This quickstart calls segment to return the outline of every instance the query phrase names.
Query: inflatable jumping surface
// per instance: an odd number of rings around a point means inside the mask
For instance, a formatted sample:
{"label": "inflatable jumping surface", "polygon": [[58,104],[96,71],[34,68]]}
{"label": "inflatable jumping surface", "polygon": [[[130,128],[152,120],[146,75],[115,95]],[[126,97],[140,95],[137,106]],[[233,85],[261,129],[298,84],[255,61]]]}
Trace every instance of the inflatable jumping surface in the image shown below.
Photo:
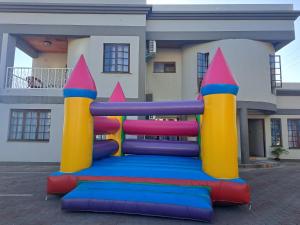
{"label": "inflatable jumping surface", "polygon": [[[95,101],[97,95],[96,87],[83,56],[79,60],[68,80],[63,90],[64,98],[64,121],[61,166],[60,171],[52,174],[48,177],[47,194],[64,195],[61,201],[62,209],[68,211],[112,212],[197,220],[210,222],[213,215],[213,205],[234,205],[250,204],[250,194],[249,185],[238,175],[238,145],[236,121],[236,95],[238,91],[238,86],[230,70],[220,49],[218,49],[209,67],[202,83],[201,93],[196,100],[187,101],[159,102],[127,102],[120,84],[117,84],[108,102]],[[130,120],[126,116],[146,116],[149,115],[192,115],[196,119],[188,121]],[[194,141],[175,141],[130,139],[125,135],[150,136],[173,136],[194,137]],[[106,135],[106,140],[95,140],[95,135]]]}

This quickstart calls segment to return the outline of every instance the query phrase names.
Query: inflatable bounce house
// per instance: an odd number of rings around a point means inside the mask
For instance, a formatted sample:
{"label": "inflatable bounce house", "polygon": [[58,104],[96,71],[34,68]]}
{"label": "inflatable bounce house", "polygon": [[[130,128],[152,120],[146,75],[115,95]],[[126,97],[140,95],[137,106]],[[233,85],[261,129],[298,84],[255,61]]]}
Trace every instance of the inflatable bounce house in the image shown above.
{"label": "inflatable bounce house", "polygon": [[[211,221],[213,213],[212,205],[245,204],[250,203],[250,194],[249,185],[238,176],[238,145],[236,121],[236,95],[238,91],[238,86],[233,77],[220,49],[218,49],[203,80],[201,93],[197,100],[186,101],[150,102],[127,102],[121,87],[118,83],[108,102],[95,101],[97,93],[94,81],[82,55],[64,87],[64,121],[61,165],[60,171],[52,174],[48,177],[47,194],[64,194],[61,202],[63,210],[72,211],[110,212],[156,216],[207,221]],[[138,120],[126,119],[126,116],[145,116],[148,115],[194,115],[196,120],[184,121],[172,121]],[[173,141],[130,139],[125,135],[173,136],[197,137],[198,141]],[[95,135],[106,135],[106,139],[97,141]]]}

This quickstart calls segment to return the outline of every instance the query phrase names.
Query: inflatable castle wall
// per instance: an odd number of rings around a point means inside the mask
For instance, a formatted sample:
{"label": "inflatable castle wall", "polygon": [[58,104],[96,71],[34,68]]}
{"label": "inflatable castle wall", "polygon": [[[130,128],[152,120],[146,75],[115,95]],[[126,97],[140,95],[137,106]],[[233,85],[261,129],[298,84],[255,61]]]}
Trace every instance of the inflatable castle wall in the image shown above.
{"label": "inflatable castle wall", "polygon": [[[62,208],[71,211],[90,211],[131,213],[193,219],[208,221],[212,218],[212,203],[241,204],[248,204],[250,200],[250,193],[248,184],[238,176],[238,145],[236,119],[236,97],[239,88],[226,62],[221,50],[218,49],[204,77],[200,93],[197,100],[165,102],[127,102],[120,84],[117,84],[108,102],[95,101],[97,94],[96,87],[83,56],[79,60],[64,88],[64,121],[61,164],[60,171],[53,174],[48,178],[48,194],[56,194],[69,193],[62,199]],[[194,115],[196,120],[186,121],[128,120],[125,116],[145,116],[148,115]],[[149,136],[174,136],[197,137],[199,141],[174,141],[126,139],[126,135]],[[95,135],[106,135],[106,140],[95,141]],[[190,195],[195,192],[195,196]]]}

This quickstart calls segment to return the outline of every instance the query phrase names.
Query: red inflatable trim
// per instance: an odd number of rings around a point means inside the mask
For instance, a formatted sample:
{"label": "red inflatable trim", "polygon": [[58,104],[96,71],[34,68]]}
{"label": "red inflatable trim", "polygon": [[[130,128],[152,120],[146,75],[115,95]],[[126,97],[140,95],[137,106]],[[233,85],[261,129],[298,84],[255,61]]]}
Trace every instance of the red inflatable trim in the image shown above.
{"label": "red inflatable trim", "polygon": [[50,194],[64,194],[69,192],[74,189],[77,185],[78,181],[78,177],[77,177],[73,175],[63,175],[61,176],[49,176],[47,180],[47,193]]}
{"label": "red inflatable trim", "polygon": [[64,175],[59,176],[52,176],[48,178],[48,194],[63,194],[67,193],[76,187],[78,181],[115,181],[122,182],[145,183],[155,183],[166,184],[194,186],[207,186],[212,189],[211,194],[212,201],[215,203],[247,204],[250,202],[250,188],[248,184],[244,183],[240,183],[225,181],[211,181],[189,180],[180,179],[158,178],[139,178],[125,177],[103,176],[82,176]]}

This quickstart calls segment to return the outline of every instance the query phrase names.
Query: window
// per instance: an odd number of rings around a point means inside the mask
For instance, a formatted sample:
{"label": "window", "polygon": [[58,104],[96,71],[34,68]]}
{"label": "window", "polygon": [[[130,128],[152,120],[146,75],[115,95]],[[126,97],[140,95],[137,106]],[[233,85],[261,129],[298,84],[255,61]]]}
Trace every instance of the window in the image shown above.
{"label": "window", "polygon": [[288,136],[289,148],[300,148],[300,119],[288,119]]}
{"label": "window", "polygon": [[154,62],[154,66],[153,71],[155,73],[176,73],[176,63],[174,62]]}
{"label": "window", "polygon": [[271,119],[271,136],[272,146],[282,146],[282,141],[281,124],[281,119]]}
{"label": "window", "polygon": [[272,91],[273,93],[276,88],[280,88],[282,87],[282,83],[281,66],[281,59],[280,55],[270,55],[269,58],[270,66],[271,84]]}
{"label": "window", "polygon": [[51,114],[50,110],[42,110],[12,109],[10,114],[9,133],[9,138],[8,136],[9,141],[49,141],[50,133],[50,126]]}
{"label": "window", "polygon": [[209,60],[209,53],[197,53],[197,81],[199,92],[200,90],[201,84],[204,76],[208,68]]}
{"label": "window", "polygon": [[130,45],[128,44],[104,44],[104,55],[103,59],[104,59],[103,67],[103,71],[106,73],[129,73],[129,69],[130,49]]}

